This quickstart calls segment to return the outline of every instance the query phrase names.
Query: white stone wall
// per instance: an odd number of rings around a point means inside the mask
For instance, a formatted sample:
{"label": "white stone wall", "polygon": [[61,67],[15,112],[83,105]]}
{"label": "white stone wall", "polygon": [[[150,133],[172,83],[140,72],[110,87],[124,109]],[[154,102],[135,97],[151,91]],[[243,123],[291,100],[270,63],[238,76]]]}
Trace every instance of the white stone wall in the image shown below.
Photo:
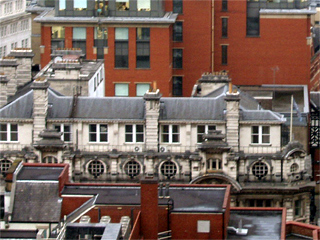
{"label": "white stone wall", "polygon": [[10,53],[10,49],[18,47],[19,48],[31,48],[31,15],[26,13],[25,14],[26,4],[25,0],[10,1],[0,0],[0,20],[1,24],[0,29],[0,48],[1,52],[0,57],[2,57]]}

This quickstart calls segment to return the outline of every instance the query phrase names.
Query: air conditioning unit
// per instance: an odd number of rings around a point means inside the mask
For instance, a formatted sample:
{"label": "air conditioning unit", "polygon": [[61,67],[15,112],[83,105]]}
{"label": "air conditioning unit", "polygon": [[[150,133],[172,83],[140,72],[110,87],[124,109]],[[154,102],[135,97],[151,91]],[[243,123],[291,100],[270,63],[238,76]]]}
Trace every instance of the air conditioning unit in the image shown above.
{"label": "air conditioning unit", "polygon": [[163,146],[162,147],[161,146],[159,150],[161,151],[159,152],[167,152],[167,148]]}

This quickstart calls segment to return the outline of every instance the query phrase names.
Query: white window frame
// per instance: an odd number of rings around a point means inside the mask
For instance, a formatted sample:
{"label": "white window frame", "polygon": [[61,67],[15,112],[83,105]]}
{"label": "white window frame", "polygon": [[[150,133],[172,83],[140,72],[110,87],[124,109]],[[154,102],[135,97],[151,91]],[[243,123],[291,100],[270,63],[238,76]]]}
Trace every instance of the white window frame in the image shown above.
{"label": "white window frame", "polygon": [[[173,124],[167,125],[168,124],[165,124],[161,125],[161,143],[180,143],[180,125]],[[178,136],[178,141],[173,141],[173,136],[176,135]],[[179,127],[177,132],[173,132],[174,125],[175,126]],[[168,135],[168,141],[164,141],[164,135]],[[168,127],[168,132],[164,132],[164,127]]]}
{"label": "white window frame", "polygon": [[[109,128],[108,124],[89,124],[88,126],[89,138],[89,139],[88,139],[90,143],[108,143],[109,139],[108,138],[109,138],[108,134],[109,130],[108,128]],[[101,141],[101,134],[105,134],[107,135],[107,140],[105,141]],[[94,132],[90,132],[90,127],[91,125],[95,125],[96,127],[96,131]],[[91,141],[90,138],[91,133],[92,134],[95,134],[96,138],[96,140],[95,141]],[[106,126],[107,130],[106,132],[101,132],[100,129],[101,126]]]}
{"label": "white window frame", "polygon": [[[0,126],[0,134],[3,135],[1,134],[6,134],[6,140],[2,140],[0,137],[0,142],[18,142],[19,136],[19,129],[18,124],[5,123],[1,123]],[[16,139],[18,140],[12,140],[11,135],[12,134],[16,134]],[[6,130],[4,131],[1,130],[1,125],[6,125]],[[11,130],[13,125],[16,125],[17,129],[16,131]]]}
{"label": "white window frame", "polygon": [[[208,134],[208,131],[211,130],[216,130],[216,125],[206,124],[208,125],[200,124],[198,125],[197,126],[197,143],[200,143],[204,141],[199,141],[199,137],[201,137],[202,139],[203,134]],[[199,128],[200,126],[204,126],[205,128],[205,132],[203,133],[199,133]],[[215,129],[210,129],[213,128]]]}
{"label": "white window frame", "polygon": [[[143,143],[144,141],[144,135],[145,137],[144,131],[145,133],[144,129],[144,125],[142,124],[126,124],[125,127],[125,142],[128,143]],[[143,136],[143,141],[137,141],[137,134],[142,134]],[[137,126],[141,126],[143,127],[143,131],[142,132],[138,132],[137,130]],[[127,141],[126,136],[128,135],[132,135],[132,141]],[[127,131],[126,127],[128,126],[132,126],[132,132],[127,132]]]}
{"label": "white window frame", "polygon": [[[61,137],[61,141],[62,140],[66,142],[72,142],[72,126],[69,124],[54,124],[54,129],[59,130],[57,131],[62,133]],[[68,133],[69,137],[70,140],[69,141],[65,140],[67,138],[65,137]],[[65,131],[65,127],[69,127],[70,129],[70,131]]]}
{"label": "white window frame", "polygon": [[57,164],[58,162],[58,161],[57,157],[53,156],[49,155],[51,156],[46,156],[42,159],[42,163],[45,163],[50,164],[48,163],[53,164]]}
{"label": "white window frame", "polygon": [[[254,125],[256,126],[251,126],[251,144],[264,145],[270,145],[271,143],[271,141],[270,126],[266,125],[260,125],[258,126]],[[263,129],[264,127],[268,127],[269,131],[269,133],[267,134],[263,133]],[[267,142],[263,142],[263,138],[264,136],[268,136],[269,137],[269,141]],[[258,133],[253,133],[253,129],[254,127],[258,127]],[[258,142],[254,142],[253,139],[254,136],[258,136]]]}

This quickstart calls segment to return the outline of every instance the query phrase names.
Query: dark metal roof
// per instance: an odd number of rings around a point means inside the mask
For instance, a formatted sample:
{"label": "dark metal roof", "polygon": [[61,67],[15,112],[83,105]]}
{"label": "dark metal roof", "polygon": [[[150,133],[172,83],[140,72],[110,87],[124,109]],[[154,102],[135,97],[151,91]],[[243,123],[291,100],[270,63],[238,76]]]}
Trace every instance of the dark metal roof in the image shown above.
{"label": "dark metal roof", "polygon": [[[226,189],[225,187],[217,188],[193,187],[169,187],[169,196],[174,200],[174,211],[181,212],[185,211],[200,212],[221,212],[222,210]],[[141,196],[140,187],[112,186],[65,186],[62,193],[64,195],[98,195],[95,204],[120,205],[140,205]],[[159,199],[159,204],[167,204],[168,198]]]}
{"label": "dark metal roof", "polygon": [[17,180],[36,180],[47,181],[58,180],[60,175],[64,169],[63,167],[49,167],[51,166],[45,167],[40,167],[28,166],[24,166],[20,171],[17,177]]}
{"label": "dark metal roof", "polygon": [[260,240],[276,240],[281,238],[282,211],[261,211],[247,210],[243,211],[239,210],[231,210],[230,215],[229,226],[234,226],[232,227],[238,228],[240,220],[242,220],[242,228],[248,229],[248,234],[245,236],[243,236],[228,234],[227,239],[255,240],[259,239]]}
{"label": "dark metal roof", "polygon": [[0,235],[0,239],[36,239],[37,234],[38,230],[15,230],[1,229]]}
{"label": "dark metal roof", "polygon": [[37,222],[41,223],[48,222],[59,222],[61,210],[62,200],[59,196],[59,181],[22,181],[18,180],[16,183],[12,216],[12,222]]}

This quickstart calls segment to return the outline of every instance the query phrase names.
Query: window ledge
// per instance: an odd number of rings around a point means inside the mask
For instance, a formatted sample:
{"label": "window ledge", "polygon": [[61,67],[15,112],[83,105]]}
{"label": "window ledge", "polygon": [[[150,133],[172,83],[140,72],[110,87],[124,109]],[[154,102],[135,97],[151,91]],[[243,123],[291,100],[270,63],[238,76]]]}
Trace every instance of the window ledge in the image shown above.
{"label": "window ledge", "polygon": [[255,35],[249,36],[251,35],[246,35],[246,38],[260,38],[262,36],[258,35],[254,36]]}
{"label": "window ledge", "polygon": [[259,146],[263,147],[268,146],[272,146],[272,144],[270,143],[263,144],[259,143],[252,143],[248,145],[250,146],[259,147]]}
{"label": "window ledge", "polygon": [[151,70],[151,68],[134,68],[137,70]]}
{"label": "window ledge", "polygon": [[96,144],[100,145],[105,144],[109,145],[109,142],[88,142],[88,144],[91,144],[96,145]]}

